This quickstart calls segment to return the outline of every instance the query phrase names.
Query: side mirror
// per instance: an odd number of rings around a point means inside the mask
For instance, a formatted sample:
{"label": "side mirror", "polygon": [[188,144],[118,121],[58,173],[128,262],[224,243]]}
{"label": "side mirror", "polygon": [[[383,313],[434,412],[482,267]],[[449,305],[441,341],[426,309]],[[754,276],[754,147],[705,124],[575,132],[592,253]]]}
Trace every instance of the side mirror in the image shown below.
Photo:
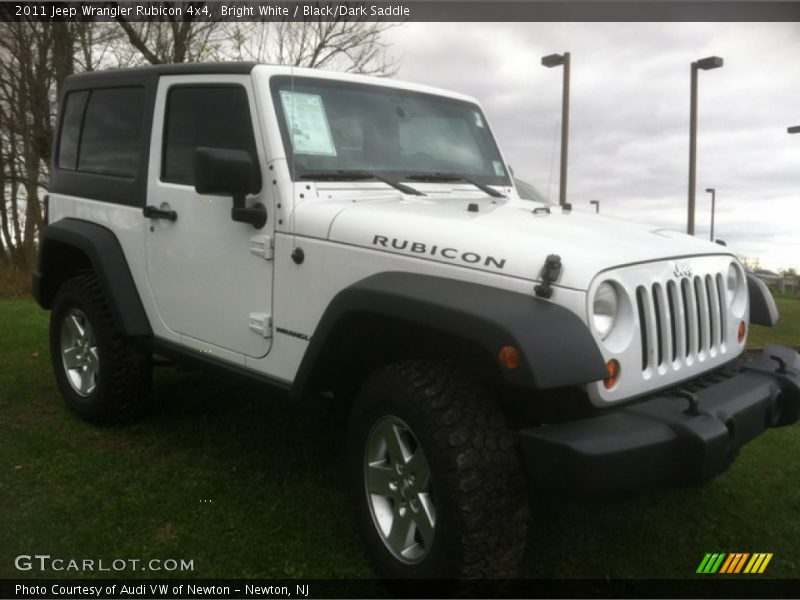
{"label": "side mirror", "polygon": [[251,207],[245,207],[245,198],[247,194],[257,192],[260,188],[260,174],[250,155],[246,151],[204,147],[197,147],[194,155],[195,189],[199,194],[230,195],[234,199],[231,214],[232,220],[251,224],[257,228],[263,227],[268,219],[266,209],[260,202]]}

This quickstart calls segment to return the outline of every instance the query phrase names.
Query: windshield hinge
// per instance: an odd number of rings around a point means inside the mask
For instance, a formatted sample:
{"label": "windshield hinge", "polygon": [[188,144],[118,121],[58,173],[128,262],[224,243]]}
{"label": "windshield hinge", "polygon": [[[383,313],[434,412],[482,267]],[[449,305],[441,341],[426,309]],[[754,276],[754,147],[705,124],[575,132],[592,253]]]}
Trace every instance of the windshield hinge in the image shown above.
{"label": "windshield hinge", "polygon": [[265,259],[266,260],[272,260],[274,256],[273,238],[268,235],[257,235],[251,237],[249,243],[250,252],[255,255]]}

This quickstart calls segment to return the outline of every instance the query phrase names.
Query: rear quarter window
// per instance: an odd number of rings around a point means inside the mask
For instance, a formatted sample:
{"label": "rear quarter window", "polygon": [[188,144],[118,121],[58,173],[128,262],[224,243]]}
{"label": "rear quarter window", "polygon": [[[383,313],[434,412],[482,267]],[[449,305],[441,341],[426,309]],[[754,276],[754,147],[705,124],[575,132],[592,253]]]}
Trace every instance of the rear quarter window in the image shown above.
{"label": "rear quarter window", "polygon": [[62,169],[75,170],[77,169],[79,143],[86,104],[89,96],[89,91],[70,92],[65,98],[63,111],[64,112],[58,156],[58,167]]}
{"label": "rear quarter window", "polygon": [[144,106],[144,89],[139,87],[120,87],[77,91],[69,93],[65,98],[57,161],[58,168],[83,173],[129,178],[136,178],[139,168],[142,137],[145,133],[143,128]]}

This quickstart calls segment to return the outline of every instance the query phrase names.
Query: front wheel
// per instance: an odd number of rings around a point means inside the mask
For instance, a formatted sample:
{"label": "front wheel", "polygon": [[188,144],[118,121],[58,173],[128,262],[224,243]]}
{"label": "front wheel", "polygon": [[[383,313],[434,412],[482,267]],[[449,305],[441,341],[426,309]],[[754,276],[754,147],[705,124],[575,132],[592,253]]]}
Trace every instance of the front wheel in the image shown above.
{"label": "front wheel", "polygon": [[525,548],[528,509],[523,478],[513,436],[484,386],[447,363],[412,361],[381,368],[364,383],[351,414],[348,436],[348,467],[360,531],[370,555],[382,576],[394,579],[513,577]]}

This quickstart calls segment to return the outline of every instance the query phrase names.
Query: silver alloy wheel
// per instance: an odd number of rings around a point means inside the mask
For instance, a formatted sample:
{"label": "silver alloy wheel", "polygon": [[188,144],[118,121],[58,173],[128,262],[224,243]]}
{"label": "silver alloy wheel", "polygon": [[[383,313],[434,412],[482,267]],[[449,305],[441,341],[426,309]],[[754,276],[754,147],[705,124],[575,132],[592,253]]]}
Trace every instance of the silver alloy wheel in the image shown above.
{"label": "silver alloy wheel", "polygon": [[67,311],[61,324],[60,341],[62,364],[68,381],[75,392],[81,396],[86,397],[90,395],[96,387],[99,370],[99,355],[97,345],[91,324],[85,314],[77,308],[72,308]]}
{"label": "silver alloy wheel", "polygon": [[425,558],[430,550],[435,533],[436,517],[430,468],[422,448],[409,426],[399,418],[385,415],[374,423],[367,438],[364,463],[365,490],[373,522],[385,545],[398,560],[408,564],[418,563]]}

